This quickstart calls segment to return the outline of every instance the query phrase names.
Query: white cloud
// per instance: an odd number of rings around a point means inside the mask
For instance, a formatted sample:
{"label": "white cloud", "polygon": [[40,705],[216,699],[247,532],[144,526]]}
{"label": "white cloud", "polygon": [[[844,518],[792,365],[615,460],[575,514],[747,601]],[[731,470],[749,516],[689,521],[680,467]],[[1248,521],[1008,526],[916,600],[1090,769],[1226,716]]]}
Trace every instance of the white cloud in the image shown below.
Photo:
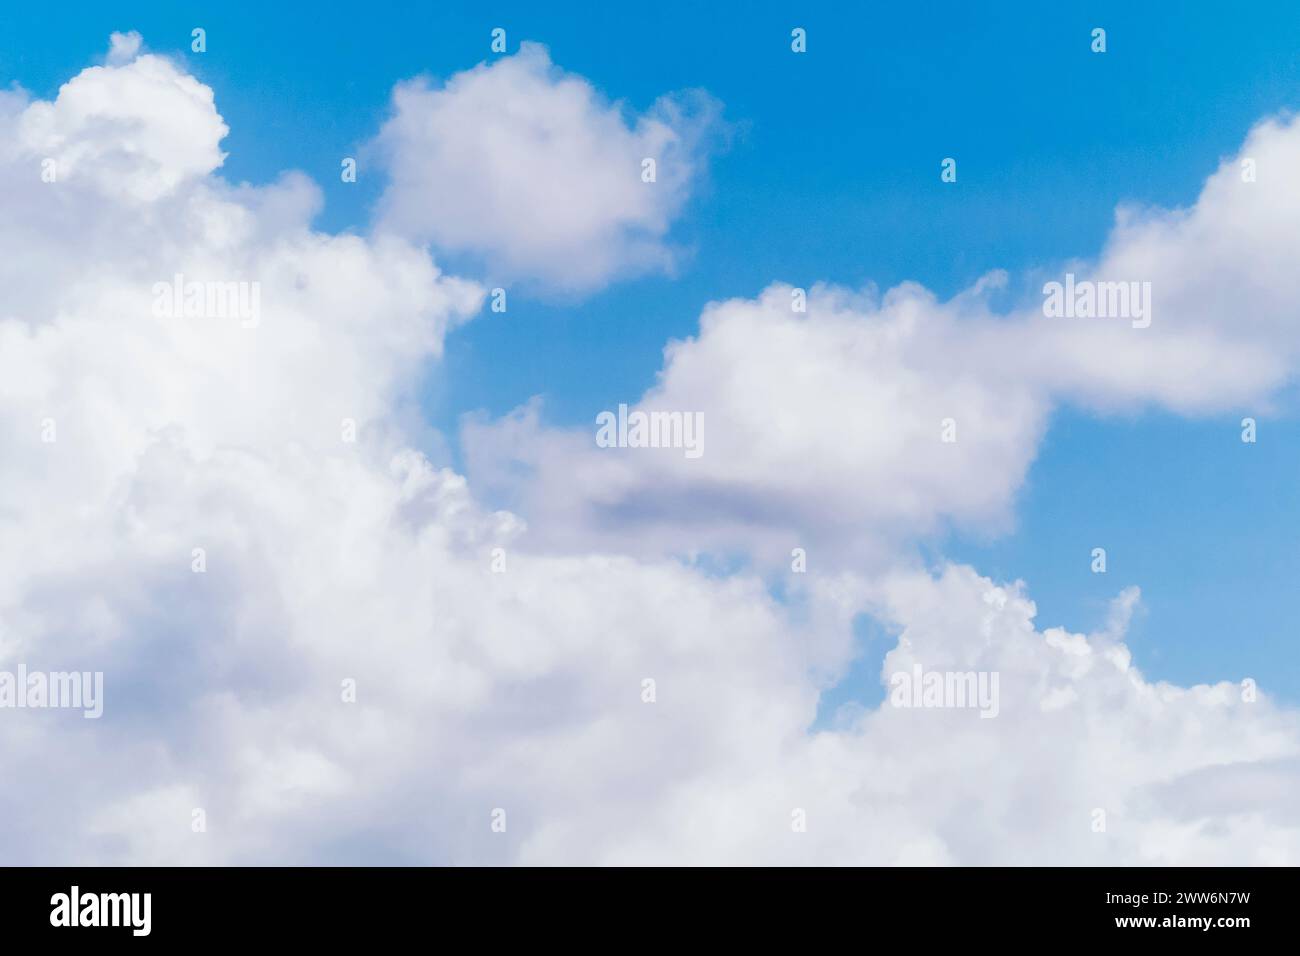
{"label": "white cloud", "polygon": [[[676,256],[666,237],[704,167],[704,139],[717,125],[718,105],[700,92],[660,98],[649,111],[636,117],[621,103],[608,103],[588,81],[552,66],[545,47],[525,42],[517,54],[455,75],[440,87],[423,78],[398,85],[393,98],[394,115],[384,126],[376,144],[390,178],[379,206],[382,227],[447,250],[481,255],[502,280],[531,279],[553,289],[584,292],[622,275],[669,269]],[[644,159],[655,160],[656,182],[642,182]]]}
{"label": "white cloud", "polygon": [[110,48],[107,58],[108,65],[116,66],[131,62],[138,56],[142,48],[142,37],[137,31],[130,31],[125,33],[115,32],[110,35]]}
{"label": "white cloud", "polygon": [[[606,449],[594,445],[595,428],[560,433],[542,428],[535,405],[498,424],[469,423],[464,433],[473,475],[486,485],[496,477],[524,474],[519,504],[539,535],[568,544],[627,538],[653,551],[745,549],[784,564],[793,546],[843,549],[861,559],[893,556],[897,540],[935,529],[945,518],[995,526],[1007,520],[1011,497],[1033,458],[1051,406],[1038,384],[1000,369],[1014,360],[998,354],[985,364],[970,356],[987,352],[977,323],[978,301],[942,305],[920,286],[904,285],[881,298],[822,287],[811,290],[807,315],[791,312],[792,289],[774,284],[755,301],[733,300],[706,308],[698,337],[669,345],[659,380],[637,407],[650,410],[703,412],[706,436],[702,456],[688,460],[680,450]],[[956,420],[956,442],[943,443],[944,419]],[[528,465],[526,473],[505,466],[508,462]]]}
{"label": "white cloud", "polygon": [[[208,92],[156,97],[155,79],[185,91],[195,82],[161,59],[143,57],[81,73],[54,104],[0,99],[0,187],[11,214],[0,226],[0,284],[15,290],[0,311],[0,442],[7,459],[0,485],[0,666],[105,671],[104,716],[0,709],[0,849],[9,863],[603,862],[1293,862],[1300,857],[1300,826],[1283,796],[1294,786],[1300,727],[1266,697],[1247,705],[1232,684],[1184,689],[1142,679],[1122,643],[1131,592],[1103,634],[1038,631],[1023,586],[999,587],[965,567],[880,574],[810,573],[779,603],[756,575],[709,575],[671,560],[540,545],[518,516],[483,511],[463,478],[426,460],[403,402],[450,329],[477,309],[483,290],[440,274],[424,252],[395,237],[324,236],[306,226],[320,197],[306,179],[291,175],[268,187],[231,189],[192,154],[149,139],[149,149],[126,150],[127,129],[150,130],[169,116],[215,148],[224,127]],[[1041,424],[1033,383],[984,381],[934,353],[970,319],[909,289],[873,305],[819,292],[806,347],[770,303],[730,303],[711,313],[698,344],[677,348],[662,393],[735,397],[737,414],[766,397],[744,377],[769,370],[847,390],[860,363],[871,372],[858,415],[890,413],[895,392],[925,407],[928,385],[951,373],[940,396],[986,412],[974,447],[1023,455],[960,495],[926,453],[877,480],[913,482],[912,511],[858,509],[845,521],[922,523],[952,507],[973,518],[1001,508]],[[820,692],[852,658],[852,619],[867,609],[903,633],[885,665],[996,669],[1003,676],[1000,717],[984,721],[971,711],[868,711],[836,730],[810,734]],[[151,284],[176,272],[216,279],[254,277],[263,284],[263,320],[252,330],[218,319],[162,319],[150,313]],[[64,181],[30,185],[38,150],[16,135],[36,115],[48,129],[73,130],[85,163]],[[851,472],[865,461],[830,424],[799,447],[821,466]],[[89,158],[98,155],[137,187],[161,170],[169,190],[118,189]],[[878,454],[906,457],[914,423],[902,412],[901,435],[878,434]],[[779,474],[791,453],[775,447],[754,474]],[[706,391],[696,362],[717,357],[720,384]],[[816,491],[841,496],[853,481],[826,474]],[[711,423],[708,450],[743,447]],[[773,504],[799,491],[793,482],[760,491]],[[808,833],[791,833],[792,808],[808,810]],[[207,573],[191,573],[191,548],[207,549]],[[494,806],[508,810],[506,834],[488,828]],[[1108,810],[1108,832],[1091,832],[1092,808]],[[342,442],[339,421],[357,419],[358,442]],[[340,701],[342,679],[357,680],[357,704]],[[492,573],[491,548],[506,548],[507,572]],[[974,483],[977,463],[960,457],[957,476]],[[192,809],[206,810],[207,833],[191,832]],[[656,679],[657,702],[641,702],[644,678]],[[776,339],[770,349],[745,340],[755,329]],[[45,419],[57,423],[57,442],[40,441]]]}
{"label": "white cloud", "polygon": [[[596,426],[565,430],[545,428],[536,402],[495,423],[472,419],[464,430],[472,477],[528,515],[535,535],[561,546],[634,546],[647,553],[739,550],[756,554],[765,565],[785,563],[793,546],[817,547],[823,561],[893,561],[899,545],[952,524],[986,531],[1003,529],[1053,410],[1067,402],[1106,412],[1132,413],[1153,407],[1191,415],[1231,411],[1265,413],[1300,367],[1300,333],[1293,306],[1300,298],[1300,255],[1288,237],[1300,215],[1300,187],[1287,171],[1300,163],[1300,121],[1268,120],[1252,130],[1239,156],[1225,160],[1189,210],[1123,210],[1100,258],[1040,271],[1043,283],[1075,271],[1080,281],[1150,282],[1151,326],[1137,329],[1129,319],[1047,318],[1039,295],[1005,315],[993,314],[987,300],[1006,278],[994,273],[946,303],[913,282],[880,294],[821,285],[808,290],[806,313],[795,311],[792,287],[777,282],[752,300],[729,300],[706,307],[696,337],[669,344],[657,383],[631,405],[644,411],[702,412],[706,436],[704,454],[595,447]],[[1258,181],[1243,182],[1239,160],[1249,156],[1257,162]],[[956,442],[944,443],[943,420],[954,419]]]}
{"label": "white cloud", "polygon": [[[217,146],[227,130],[214,109],[212,91],[162,58],[148,55],[133,60],[129,69],[116,69],[139,44],[139,36],[114,35],[108,66],[87,69],[61,88],[55,103],[34,102],[24,110],[18,129],[11,131],[16,152],[55,159],[58,174],[70,180],[83,179],[93,182],[106,196],[151,201],[173,192],[179,185],[212,172],[224,159]],[[39,163],[24,180],[39,183]]]}
{"label": "white cloud", "polygon": [[[1300,359],[1300,327],[1295,320],[1294,304],[1300,296],[1300,273],[1295,243],[1289,240],[1300,209],[1300,186],[1290,171],[1300,159],[1300,119],[1280,116],[1256,124],[1235,156],[1224,158],[1190,208],[1171,210],[1122,207],[1101,257],[1088,271],[1092,278],[1150,281],[1155,311],[1150,329],[1134,330],[1122,323],[1055,322],[1030,315],[1023,343],[1026,365],[1038,364],[1051,387],[1062,396],[1105,409],[1128,409],[1153,404],[1187,414],[1264,404],[1295,375]],[[1244,181],[1241,163],[1248,158],[1256,163],[1257,181]]]}

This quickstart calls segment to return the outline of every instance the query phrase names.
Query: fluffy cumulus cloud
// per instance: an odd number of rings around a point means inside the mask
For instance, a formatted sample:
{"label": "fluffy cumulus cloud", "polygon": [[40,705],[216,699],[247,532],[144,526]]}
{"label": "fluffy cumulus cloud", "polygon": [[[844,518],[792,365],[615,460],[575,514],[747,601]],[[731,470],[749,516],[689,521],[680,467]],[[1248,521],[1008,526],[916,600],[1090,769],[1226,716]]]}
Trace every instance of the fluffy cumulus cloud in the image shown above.
{"label": "fluffy cumulus cloud", "polygon": [[[228,131],[216,113],[211,90],[156,56],[139,57],[128,71],[110,66],[88,69],[60,89],[56,103],[34,102],[25,109],[15,130],[9,131],[18,150],[53,159],[65,175],[90,180],[105,194],[131,199],[157,199],[174,191],[183,181],[212,172],[224,161],[218,145]],[[139,41],[115,34],[109,62],[137,53]]]}
{"label": "fluffy cumulus cloud", "polygon": [[618,276],[670,269],[676,256],[666,237],[702,171],[705,147],[719,127],[718,105],[702,92],[661,97],[645,114],[635,115],[621,103],[608,103],[588,81],[553,67],[545,47],[525,42],[518,53],[455,75],[439,86],[424,78],[399,85],[393,95],[393,117],[384,125],[375,146],[390,179],[380,202],[382,228],[419,240],[430,240],[440,248],[479,256],[501,280],[530,280],[552,289],[583,292]]}
{"label": "fluffy cumulus cloud", "polygon": [[[891,562],[900,543],[951,524],[987,531],[1007,527],[1015,497],[1054,409],[1067,402],[1106,412],[1159,408],[1188,415],[1269,407],[1300,370],[1300,330],[1293,313],[1300,294],[1300,257],[1287,237],[1300,214],[1300,187],[1288,172],[1300,158],[1300,120],[1269,120],[1252,129],[1239,155],[1223,161],[1190,209],[1123,209],[1098,259],[1041,269],[1042,283],[1071,281],[1076,288],[1121,282],[1133,295],[1129,316],[1048,317],[1040,294],[1008,312],[994,314],[989,294],[1006,286],[1007,276],[994,272],[947,302],[913,282],[879,293],[819,285],[806,292],[777,282],[754,298],[708,305],[695,337],[668,344],[658,382],[640,398],[628,396],[632,412],[699,414],[703,423],[702,451],[595,447],[596,429],[560,430],[546,428],[538,401],[497,422],[471,421],[466,431],[472,475],[529,515],[535,534],[562,544],[607,544],[630,537],[651,551],[742,550],[780,562],[796,544],[859,560]],[[1254,163],[1255,181],[1241,175],[1244,160]]]}
{"label": "fluffy cumulus cloud", "polygon": [[[92,721],[75,711],[0,709],[0,854],[9,863],[721,863],[1293,862],[1300,857],[1300,820],[1282,795],[1295,785],[1300,748],[1296,715],[1231,683],[1180,689],[1137,673],[1123,644],[1135,592],[1119,595],[1110,625],[1094,635],[1038,629],[1024,584],[998,584],[961,565],[930,571],[845,548],[837,561],[786,583],[780,600],[760,575],[708,573],[668,555],[682,546],[666,538],[638,553],[594,542],[593,519],[611,520],[640,492],[647,534],[703,501],[720,527],[817,526],[827,542],[860,534],[898,541],[943,519],[996,520],[1022,477],[1073,349],[1043,344],[1062,376],[1021,374],[976,295],[945,304],[910,286],[876,298],[818,289],[807,315],[788,315],[788,289],[710,309],[698,340],[674,346],[655,400],[707,407],[705,470],[689,477],[670,455],[643,466],[665,489],[657,499],[616,454],[592,457],[573,434],[552,434],[525,414],[509,422],[546,485],[548,456],[570,455],[578,490],[564,505],[590,540],[567,539],[528,512],[489,511],[463,477],[432,462],[409,396],[451,332],[480,308],[482,287],[441,273],[425,250],[383,228],[365,237],[314,232],[315,186],[295,174],[263,187],[230,187],[218,175],[223,124],[210,90],[134,41],[116,39],[107,65],[84,70],[50,102],[0,96],[0,288],[0,433],[0,670],[103,670],[104,714]],[[998,717],[969,709],[849,708],[813,732],[822,692],[842,676],[855,654],[853,621],[865,611],[899,634],[880,675],[938,669],[999,674]],[[186,282],[259,283],[259,315],[159,310],[158,288],[180,274]],[[537,108],[562,123],[565,105],[590,120],[590,88],[541,68],[536,50],[459,78],[461,88],[539,75],[564,95]],[[1152,219],[1116,249],[1162,244],[1203,255],[1178,229],[1183,219]],[[1241,341],[1281,342],[1283,323],[1260,312]],[[1170,372],[1140,394],[1176,406],[1183,389]],[[938,417],[960,407],[957,445],[936,448]],[[492,142],[495,117],[469,113],[467,135]],[[1215,401],[1271,384],[1258,374],[1254,386],[1224,382]],[[955,342],[996,363],[942,358]],[[1204,312],[1194,335],[1226,336]],[[1291,279],[1259,267],[1259,287]],[[55,158],[56,182],[41,182],[43,159]],[[788,408],[768,391],[804,397]]]}
{"label": "fluffy cumulus cloud", "polygon": [[[974,318],[982,307],[976,298],[942,305],[920,286],[906,285],[879,296],[819,286],[811,291],[806,314],[791,310],[796,290],[776,284],[756,300],[732,300],[706,308],[697,338],[669,345],[659,381],[634,409],[702,415],[702,455],[689,458],[682,449],[596,448],[592,429],[561,433],[543,428],[536,402],[499,423],[470,422],[465,435],[471,463],[486,488],[518,496],[538,535],[576,543],[627,538],[649,547],[681,551],[741,549],[785,561],[796,544],[843,551],[864,559],[889,559],[899,539],[932,530],[946,518],[997,526],[1007,520],[1011,494],[1032,460],[1049,408],[1037,383],[999,370],[1013,364]],[[520,487],[490,485],[496,476],[527,476]]]}

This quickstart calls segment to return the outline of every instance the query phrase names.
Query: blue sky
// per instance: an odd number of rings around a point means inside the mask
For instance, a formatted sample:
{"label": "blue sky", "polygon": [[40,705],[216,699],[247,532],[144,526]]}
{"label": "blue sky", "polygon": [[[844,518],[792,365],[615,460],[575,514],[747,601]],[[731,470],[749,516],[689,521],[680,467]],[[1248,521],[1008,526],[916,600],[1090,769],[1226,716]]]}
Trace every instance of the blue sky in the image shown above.
{"label": "blue sky", "polygon": [[[653,382],[666,340],[692,334],[706,301],[756,294],[772,280],[889,286],[910,278],[948,296],[995,267],[1011,271],[1010,297],[1026,294],[1025,270],[1097,253],[1119,202],[1187,205],[1208,173],[1260,117],[1300,104],[1300,19],[1286,2],[1234,9],[1200,2],[1180,5],[1180,15],[1126,3],[1051,5],[1038,3],[890,5],[754,3],[743,18],[691,2],[542,9],[536,4],[371,4],[312,15],[259,3],[168,3],[123,5],[5,6],[0,31],[26,40],[0,48],[0,79],[45,97],[103,51],[110,30],[138,29],[153,50],[175,53],[213,90],[228,125],[226,178],[264,183],[288,168],[304,170],[326,191],[320,229],[364,230],[382,182],[364,173],[355,188],[338,182],[338,162],[378,131],[394,82],[423,73],[444,77],[485,59],[490,28],[506,27],[512,52],[524,38],[547,44],[554,62],[641,111],[664,91],[701,87],[723,102],[732,133],[673,235],[692,251],[677,275],[626,281],[582,299],[516,295],[507,316],[485,316],[449,337],[444,366],[430,384],[425,407],[432,422],[453,434],[461,415],[482,409],[494,417],[542,394],[549,423],[586,424],[600,410],[635,398]],[[1262,419],[1260,443],[1242,446],[1235,414],[1194,421],[1141,411],[1099,420],[1071,408],[1058,412],[1017,503],[1017,531],[992,541],[954,534],[928,543],[931,555],[969,561],[987,575],[1028,580],[1043,625],[1096,626],[1108,602],[1126,584],[1142,587],[1145,608],[1129,635],[1137,660],[1151,676],[1185,683],[1252,675],[1293,702],[1300,699],[1294,628],[1300,427],[1284,409]],[[950,189],[938,182],[938,162],[957,156],[961,182]],[[1109,550],[1109,574],[1090,574],[1088,552],[1100,543]],[[808,29],[809,55],[789,55],[789,28]],[[1108,54],[1091,55],[1087,35],[1094,25],[1108,30]],[[208,29],[209,54],[188,53],[189,29]]]}

